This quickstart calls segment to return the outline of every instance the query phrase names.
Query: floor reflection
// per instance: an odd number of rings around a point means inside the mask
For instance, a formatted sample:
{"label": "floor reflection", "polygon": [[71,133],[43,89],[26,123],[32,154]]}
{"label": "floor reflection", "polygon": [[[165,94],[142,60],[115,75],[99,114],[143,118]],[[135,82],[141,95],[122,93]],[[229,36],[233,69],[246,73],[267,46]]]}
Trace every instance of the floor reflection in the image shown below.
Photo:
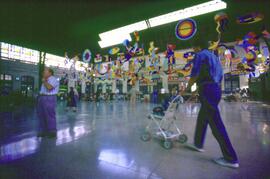
{"label": "floor reflection", "polygon": [[21,140],[6,144],[0,147],[0,163],[14,160],[25,157],[26,156],[36,152],[39,146],[40,141],[39,141],[37,137],[28,137],[30,138],[25,138]]}
{"label": "floor reflection", "polygon": [[77,140],[87,134],[91,132],[91,130],[87,130],[85,126],[83,125],[77,125],[79,126],[64,128],[66,129],[62,129],[57,132],[57,137],[56,144],[57,146],[60,145],[71,142],[75,140]]}
{"label": "floor reflection", "polygon": [[134,161],[133,159],[129,159],[125,152],[121,150],[111,149],[103,149],[105,150],[101,150],[101,152],[99,154],[98,159],[106,162],[114,164],[120,166],[128,168],[134,163]]}
{"label": "floor reflection", "polygon": [[71,142],[79,139],[92,131],[84,125],[80,123],[79,125],[74,124],[74,126],[58,130],[57,135],[57,139],[55,140],[44,138],[43,139],[36,137],[35,133],[33,131],[32,137],[21,137],[24,136],[30,136],[23,134],[19,137],[23,139],[21,139],[14,142],[12,142],[1,145],[0,150],[0,163],[7,162],[22,158],[39,151],[40,145],[43,140],[47,140],[50,142],[55,142],[56,147],[57,146]]}

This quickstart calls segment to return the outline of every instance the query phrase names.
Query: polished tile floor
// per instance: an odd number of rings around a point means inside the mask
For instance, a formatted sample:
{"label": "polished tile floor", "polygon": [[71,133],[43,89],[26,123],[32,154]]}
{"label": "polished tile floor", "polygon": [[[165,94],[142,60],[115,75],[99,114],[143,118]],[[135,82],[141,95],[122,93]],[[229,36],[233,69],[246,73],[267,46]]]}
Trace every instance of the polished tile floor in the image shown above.
{"label": "polished tile floor", "polygon": [[[204,178],[208,179],[215,178],[221,179],[236,178],[270,178],[270,106],[265,104],[252,102],[246,103],[231,103],[221,102],[220,107],[223,118],[233,144],[238,154],[240,162],[240,169],[223,168],[213,163],[211,159],[222,156],[219,147],[212,135],[210,129],[207,134],[205,153],[198,153],[189,150],[179,143],[175,143],[173,149],[169,150],[162,148],[159,140],[144,142],[140,140],[140,135],[148,120],[146,116],[154,106],[153,104],[138,103],[134,106],[126,102],[102,103],[98,105],[93,103],[81,102],[76,113],[64,111],[64,103],[59,103],[57,110],[58,128],[57,139],[41,139],[36,137],[37,119],[34,111],[25,111],[24,115],[19,118],[10,120],[8,115],[1,115],[0,130],[0,179],[14,178],[23,179],[34,179],[45,178],[54,179],[82,178],[99,179],[114,178],[118,179],[141,178],[163,178],[170,179],[193,178]],[[199,108],[199,104],[187,103],[179,106],[177,123],[189,137],[189,141],[192,141],[196,119]]]}

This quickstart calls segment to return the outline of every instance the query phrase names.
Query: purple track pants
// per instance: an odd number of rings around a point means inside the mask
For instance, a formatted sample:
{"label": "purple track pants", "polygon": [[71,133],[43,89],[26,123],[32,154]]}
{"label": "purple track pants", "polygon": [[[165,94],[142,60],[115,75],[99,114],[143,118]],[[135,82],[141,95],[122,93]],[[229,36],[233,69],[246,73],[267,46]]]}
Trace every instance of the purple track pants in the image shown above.
{"label": "purple track pants", "polygon": [[56,132],[56,115],[55,110],[57,101],[57,97],[55,96],[39,96],[38,99],[37,113],[39,118],[39,131],[42,132]]}

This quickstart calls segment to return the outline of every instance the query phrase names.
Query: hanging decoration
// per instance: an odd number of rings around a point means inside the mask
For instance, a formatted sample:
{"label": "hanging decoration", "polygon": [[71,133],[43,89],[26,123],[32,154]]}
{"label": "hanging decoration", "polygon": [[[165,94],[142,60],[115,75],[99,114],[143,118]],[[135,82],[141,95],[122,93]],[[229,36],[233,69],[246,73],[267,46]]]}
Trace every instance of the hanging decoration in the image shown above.
{"label": "hanging decoration", "polygon": [[270,39],[270,34],[265,28],[262,32],[263,37],[267,38],[265,39]]}
{"label": "hanging decoration", "polygon": [[110,48],[109,53],[110,55],[114,55],[118,53],[119,53],[120,49],[119,47],[115,47],[111,49]]}
{"label": "hanging decoration", "polygon": [[221,38],[223,31],[224,33],[227,27],[229,22],[228,17],[226,13],[221,12],[221,13],[216,14],[214,18],[214,19],[217,24],[216,30],[218,34],[218,40],[216,41],[210,41],[209,44],[209,48],[207,49],[211,50],[214,50],[218,48]]}
{"label": "hanging decoration", "polygon": [[196,34],[197,30],[197,26],[196,21],[195,21],[192,19],[187,19],[179,21],[177,25],[176,26],[175,31],[176,37],[180,40],[188,40],[190,39]]}
{"label": "hanging decoration", "polygon": [[176,45],[171,44],[167,44],[167,49],[165,53],[165,56],[168,60],[168,64],[170,65],[174,65],[175,64],[175,60],[174,51],[176,47]]}
{"label": "hanging decoration", "polygon": [[121,61],[121,63],[124,63],[128,61],[133,57],[136,55],[144,55],[143,44],[141,48],[139,46],[139,42],[140,38],[138,32],[136,31],[134,32],[135,40],[136,41],[133,46],[130,43],[128,39],[124,40],[123,44],[126,50],[125,57],[124,61]]}
{"label": "hanging decoration", "polygon": [[109,63],[101,63],[97,64],[96,68],[96,72],[99,76],[103,76],[110,72],[111,70],[111,64]]}
{"label": "hanging decoration", "polygon": [[258,52],[254,50],[251,50],[247,53],[246,54],[242,61],[243,64],[247,64],[248,67],[244,69],[248,72],[250,72],[254,73],[256,69],[255,64],[255,62],[257,58]]}
{"label": "hanging decoration", "polygon": [[66,51],[65,54],[65,60],[64,62],[65,64],[68,68],[67,72],[65,76],[67,77],[64,77],[68,80],[73,79],[78,79],[79,77],[79,75],[77,71],[76,70],[76,62],[80,60],[79,55],[75,55],[73,58],[69,58],[68,54],[67,53]]}
{"label": "hanging decoration", "polygon": [[101,54],[96,54],[95,59],[94,57],[94,62],[97,63],[101,63],[102,62],[102,58]]}
{"label": "hanging decoration", "polygon": [[186,77],[190,75],[192,68],[193,60],[195,59],[196,53],[192,51],[190,51],[183,54],[184,60],[185,58],[187,62],[183,68],[181,69],[176,70],[176,73],[178,73],[178,76],[181,77]]}
{"label": "hanging decoration", "polygon": [[237,17],[236,23],[237,22],[239,24],[250,24],[258,22],[262,20],[263,20],[264,16],[263,14],[256,12],[255,12],[241,16]]}
{"label": "hanging decoration", "polygon": [[237,42],[238,46],[242,47],[246,52],[246,53],[255,48],[255,46],[258,41],[259,36],[255,33],[253,32],[249,32],[247,35],[246,34],[242,40],[238,40]]}
{"label": "hanging decoration", "polygon": [[157,57],[158,48],[156,47],[155,46],[153,41],[152,40],[149,44],[149,49],[148,50],[149,56],[152,60]]}
{"label": "hanging decoration", "polygon": [[228,22],[229,24],[228,15],[226,13],[222,12],[221,12],[217,14],[216,14],[214,18],[214,19],[217,24],[216,32],[217,31],[220,35],[223,31],[224,33],[227,27],[228,29]]}
{"label": "hanging decoration", "polygon": [[89,49],[85,49],[83,53],[83,60],[85,63],[89,63],[91,60],[91,55],[92,55],[90,50]]}
{"label": "hanging decoration", "polygon": [[246,34],[242,40],[238,40],[238,46],[242,47],[245,51],[246,52],[245,56],[240,64],[238,64],[238,69],[242,71],[244,70],[245,71],[248,73],[249,73],[249,77],[253,77],[255,76],[256,66],[258,65],[257,61],[258,63],[257,59],[259,52],[258,48],[256,46],[257,42],[261,35],[257,35],[257,34],[253,32],[248,32],[250,33]]}
{"label": "hanging decoration", "polygon": [[69,58],[67,53],[66,51],[64,55],[65,59],[64,63],[66,66],[69,62]]}
{"label": "hanging decoration", "polygon": [[140,37],[138,31],[135,31],[133,34],[135,38],[135,41],[138,42],[140,41]]}

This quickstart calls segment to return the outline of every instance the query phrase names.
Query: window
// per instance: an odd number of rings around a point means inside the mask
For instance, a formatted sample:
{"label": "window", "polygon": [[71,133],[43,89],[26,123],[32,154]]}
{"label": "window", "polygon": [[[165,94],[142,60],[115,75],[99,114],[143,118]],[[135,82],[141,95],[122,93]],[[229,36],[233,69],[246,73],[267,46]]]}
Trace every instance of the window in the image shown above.
{"label": "window", "polygon": [[9,60],[11,59],[20,60],[25,62],[38,63],[39,59],[39,51],[34,50],[26,48],[21,47],[19,46],[8,44],[9,43],[0,42],[1,58]]}
{"label": "window", "polygon": [[5,80],[7,81],[11,81],[12,80],[12,76],[10,75],[5,75]]}
{"label": "window", "polygon": [[11,91],[12,91],[13,87],[13,85],[12,76],[10,75],[4,74],[0,74],[0,91],[4,90]]}
{"label": "window", "polygon": [[26,96],[31,96],[33,95],[34,87],[34,77],[30,76],[22,76],[21,79],[21,90],[22,94],[24,94]]}
{"label": "window", "polygon": [[1,43],[1,57],[3,57],[8,58],[9,56],[9,44],[5,43]]}
{"label": "window", "polygon": [[10,75],[5,74],[1,74],[0,76],[0,80],[7,81],[12,81],[12,76]]}
{"label": "window", "polygon": [[225,89],[225,93],[230,93],[235,91],[237,87],[238,88],[240,87],[239,76],[229,75],[231,74],[225,74],[224,76],[224,80],[225,84],[224,85]]}

